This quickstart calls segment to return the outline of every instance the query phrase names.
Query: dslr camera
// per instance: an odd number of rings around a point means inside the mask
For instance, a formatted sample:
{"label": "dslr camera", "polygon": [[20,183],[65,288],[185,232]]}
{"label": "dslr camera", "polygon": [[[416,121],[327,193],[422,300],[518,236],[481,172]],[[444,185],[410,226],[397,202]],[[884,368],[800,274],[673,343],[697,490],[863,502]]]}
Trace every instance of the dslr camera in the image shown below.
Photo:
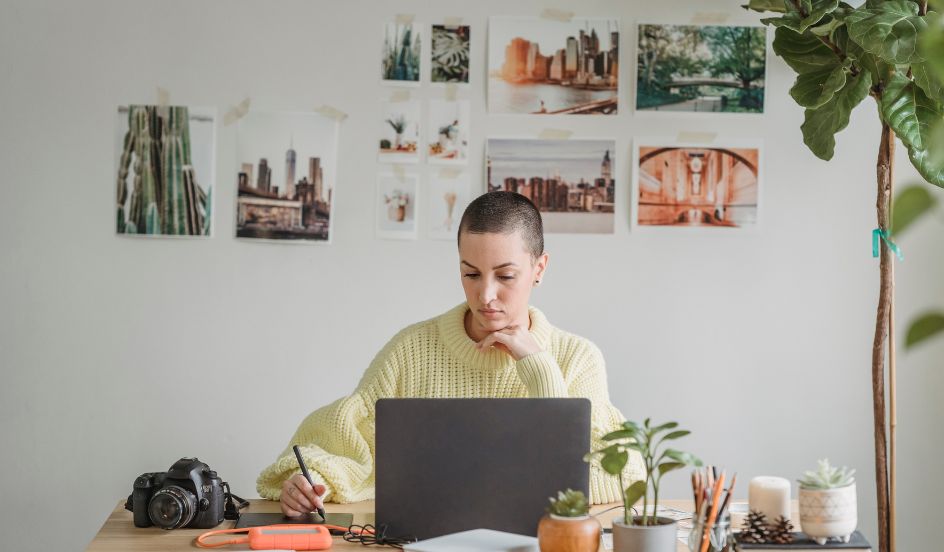
{"label": "dslr camera", "polygon": [[136,527],[156,526],[167,530],[186,527],[203,529],[217,527],[224,519],[225,483],[208,465],[195,458],[182,458],[173,464],[167,472],[154,472],[142,474],[133,482],[133,490],[124,507],[133,512],[134,523]]}

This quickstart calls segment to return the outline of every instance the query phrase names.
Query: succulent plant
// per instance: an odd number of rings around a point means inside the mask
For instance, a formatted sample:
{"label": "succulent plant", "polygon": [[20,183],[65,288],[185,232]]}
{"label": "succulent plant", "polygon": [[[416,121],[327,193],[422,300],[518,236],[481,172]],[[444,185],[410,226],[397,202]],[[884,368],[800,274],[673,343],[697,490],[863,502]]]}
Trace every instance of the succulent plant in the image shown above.
{"label": "succulent plant", "polygon": [[828,459],[823,459],[818,461],[818,467],[817,471],[806,471],[803,477],[798,480],[801,488],[811,490],[820,490],[845,487],[853,483],[855,470],[844,466],[840,467],[831,466]]}
{"label": "succulent plant", "polygon": [[549,497],[550,505],[546,510],[551,514],[563,517],[580,517],[589,514],[589,505],[588,500],[582,491],[575,491],[570,488],[565,491],[559,491],[557,497]]}

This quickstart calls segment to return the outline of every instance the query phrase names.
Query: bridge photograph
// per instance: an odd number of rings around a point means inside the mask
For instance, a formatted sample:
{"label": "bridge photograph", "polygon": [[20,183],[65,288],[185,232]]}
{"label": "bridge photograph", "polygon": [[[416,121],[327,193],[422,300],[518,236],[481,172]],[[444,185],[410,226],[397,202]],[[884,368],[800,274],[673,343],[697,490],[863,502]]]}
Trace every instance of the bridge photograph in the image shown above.
{"label": "bridge photograph", "polygon": [[673,25],[640,24],[638,38],[636,110],[648,111],[731,112],[763,113],[764,104],[766,61],[766,28],[749,26]]}

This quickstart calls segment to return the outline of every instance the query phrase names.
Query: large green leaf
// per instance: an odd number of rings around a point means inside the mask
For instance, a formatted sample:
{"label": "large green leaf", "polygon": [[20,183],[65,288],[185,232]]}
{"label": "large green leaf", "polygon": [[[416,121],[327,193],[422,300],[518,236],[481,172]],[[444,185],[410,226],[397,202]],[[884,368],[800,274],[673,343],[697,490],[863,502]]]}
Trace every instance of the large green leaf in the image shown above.
{"label": "large green leaf", "polygon": [[909,148],[909,158],[916,169],[929,183],[944,188],[944,121],[939,121],[932,130],[928,140],[929,147],[925,149]]}
{"label": "large green leaf", "polygon": [[[931,66],[930,59],[923,62],[915,63],[911,66],[915,83],[923,90],[928,97],[935,101],[940,103],[944,102],[944,85]],[[938,54],[944,58],[944,50]]]}
{"label": "large green leaf", "polygon": [[868,71],[871,75],[872,85],[879,85],[888,81],[896,69],[895,65],[888,63],[881,58],[864,50],[861,46],[849,39],[848,30],[847,26],[842,26],[834,31],[832,38],[833,42],[850,58],[854,61],[854,66],[860,70]]}
{"label": "large green leaf", "polygon": [[792,68],[799,73],[804,73],[834,66],[838,61],[837,55],[818,38],[811,33],[798,33],[786,28],[776,28],[775,37],[772,45],[775,53],[782,58]]}
{"label": "large green leaf", "polygon": [[849,75],[846,80],[845,85],[826,103],[815,109],[806,109],[804,122],[801,126],[804,142],[817,157],[826,160],[831,159],[834,153],[835,141],[835,134],[845,128],[848,124],[851,112],[868,94],[870,83],[870,78],[862,72],[857,75]]}
{"label": "large green leaf", "polygon": [[628,451],[622,451],[605,455],[601,458],[600,463],[601,467],[608,473],[612,475],[620,475],[628,460]]}
{"label": "large green leaf", "polygon": [[927,339],[943,332],[944,332],[944,313],[936,312],[930,312],[921,316],[912,322],[908,330],[906,340],[906,348],[910,348]]}
{"label": "large green leaf", "polygon": [[646,481],[640,480],[635,482],[625,489],[624,494],[624,504],[627,510],[628,510],[640,500],[646,493],[647,488]]}
{"label": "large green leaf", "polygon": [[825,16],[837,8],[839,4],[839,0],[802,0],[801,4],[807,16],[804,16],[796,7],[792,2],[788,2],[786,12],[783,16],[774,18],[767,18],[760,20],[765,24],[769,24],[779,28],[787,28],[799,33],[803,33],[809,28],[822,21]]}
{"label": "large green leaf", "polygon": [[928,148],[927,139],[930,134],[931,127],[941,119],[941,109],[939,104],[928,97],[923,90],[907,77],[897,74],[891,78],[881,95],[880,106],[883,118],[891,127],[906,146],[910,148],[914,147],[922,149]]}
{"label": "large green leaf", "polygon": [[944,16],[936,14],[932,17],[929,13],[929,20],[930,26],[922,35],[919,42],[919,50],[927,61],[929,69],[936,73],[937,77],[940,81],[944,81]]}
{"label": "large green leaf", "polygon": [[918,5],[910,0],[887,0],[869,8],[860,8],[847,15],[845,20],[849,29],[850,37],[865,50],[894,64],[904,64],[923,60],[917,49],[918,36],[927,28],[927,22],[924,16],[918,16]]}
{"label": "large green leaf", "polygon": [[846,77],[851,60],[840,63],[836,57],[836,64],[832,67],[827,66],[815,71],[799,74],[794,85],[790,90],[790,94],[796,101],[800,105],[807,108],[816,108],[826,103],[842,88],[846,81]]}
{"label": "large green leaf", "polygon": [[786,12],[786,4],[784,0],[750,0],[748,4],[742,6],[743,8],[761,12],[767,11],[778,12]]}
{"label": "large green leaf", "polygon": [[892,234],[898,236],[916,220],[936,206],[937,199],[931,195],[926,186],[922,185],[910,185],[901,190],[895,197],[892,203]]}

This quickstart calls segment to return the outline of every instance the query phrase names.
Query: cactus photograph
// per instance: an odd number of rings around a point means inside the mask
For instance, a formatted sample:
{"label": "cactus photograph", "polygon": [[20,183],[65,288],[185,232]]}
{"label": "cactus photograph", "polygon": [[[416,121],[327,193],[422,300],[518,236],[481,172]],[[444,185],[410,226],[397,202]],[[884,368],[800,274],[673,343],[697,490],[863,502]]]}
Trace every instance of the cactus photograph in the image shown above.
{"label": "cactus photograph", "polygon": [[237,174],[236,237],[241,238],[276,240],[292,240],[308,243],[330,241],[337,152],[338,121],[315,113],[279,112],[253,112],[239,120],[237,136]]}
{"label": "cactus photograph", "polygon": [[215,111],[210,108],[190,108],[182,106],[131,105],[119,107],[117,111],[116,138],[117,185],[116,190],[116,233],[128,235],[168,236],[211,236],[212,195],[214,179],[215,131]]}
{"label": "cactus photograph", "polygon": [[422,43],[421,36],[418,24],[410,23],[404,24],[399,23],[387,23],[384,27],[384,37],[381,62],[381,79],[387,84],[418,86],[420,78],[421,54]]}

